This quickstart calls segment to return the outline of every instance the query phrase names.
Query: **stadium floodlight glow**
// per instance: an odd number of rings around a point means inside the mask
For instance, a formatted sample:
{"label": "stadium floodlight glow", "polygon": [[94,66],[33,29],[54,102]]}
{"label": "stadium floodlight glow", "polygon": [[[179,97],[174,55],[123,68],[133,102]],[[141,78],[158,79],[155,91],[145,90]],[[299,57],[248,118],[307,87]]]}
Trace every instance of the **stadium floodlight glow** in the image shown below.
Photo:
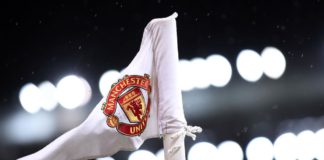
{"label": "stadium floodlight glow", "polygon": [[189,91],[193,89],[194,87],[194,83],[192,79],[192,69],[191,62],[187,60],[180,60],[179,63],[179,83],[182,91]]}
{"label": "stadium floodlight glow", "polygon": [[151,152],[147,150],[138,150],[130,154],[130,157],[129,155],[128,160],[158,160],[156,156]]}
{"label": "stadium floodlight glow", "polygon": [[155,153],[157,154],[155,154],[158,160],[164,160],[164,149],[163,148],[161,149],[157,152]]}
{"label": "stadium floodlight glow", "polygon": [[41,93],[41,100],[40,98],[41,103],[41,107],[46,110],[49,111],[54,110],[58,103],[57,97],[57,93],[56,88],[51,82],[47,81],[43,81],[45,82],[40,83],[38,87]]}
{"label": "stadium floodlight glow", "polygon": [[280,78],[283,74],[286,68],[286,61],[284,56],[282,52],[278,49],[274,47],[266,47],[262,52],[261,56],[262,58],[262,63],[264,72],[269,78],[276,79]]}
{"label": "stadium floodlight glow", "polygon": [[207,67],[206,62],[204,59],[200,58],[195,58],[190,61],[192,66],[191,67],[191,78],[193,81],[195,88],[202,89],[206,89],[210,85],[208,77]]}
{"label": "stadium floodlight glow", "polygon": [[295,134],[291,133],[284,133],[277,138],[274,143],[274,156],[276,160],[296,160],[297,158],[297,138]]}
{"label": "stadium floodlight glow", "polygon": [[[315,146],[316,142],[315,133],[309,130],[307,130],[300,132],[297,136],[297,159],[300,160],[313,160],[316,156],[316,151]],[[324,148],[322,148],[323,150],[321,151],[324,151]]]}
{"label": "stadium floodlight glow", "polygon": [[208,73],[208,79],[210,82],[210,84],[216,87],[223,87],[226,85],[227,85],[231,78],[232,74],[232,69],[231,65],[227,59],[224,56],[220,55],[212,55],[208,57],[207,57],[206,61],[207,69],[209,70],[203,71]]}
{"label": "stadium floodlight glow", "polygon": [[11,143],[20,144],[36,143],[38,142],[47,141],[55,132],[55,123],[57,122],[54,117],[53,114],[49,114],[49,112],[40,112],[37,114],[32,115],[25,112],[17,112],[12,115],[5,121],[3,130],[2,130],[4,134],[3,141],[7,141]]}
{"label": "stadium floodlight glow", "polygon": [[239,54],[236,61],[236,66],[238,71],[242,78],[250,82],[255,82],[259,80],[262,76],[263,72],[262,60],[260,55],[256,52],[252,50],[248,49],[244,49],[246,50],[242,50]]}
{"label": "stadium floodlight glow", "polygon": [[243,160],[244,157],[242,149],[239,144],[233,141],[225,141],[220,144],[219,143],[218,150],[218,159],[227,160]]}
{"label": "stadium floodlight glow", "polygon": [[315,143],[316,141],[314,149],[316,150],[316,156],[317,160],[324,160],[324,154],[323,150],[324,146],[324,128],[319,130],[315,133]]}
{"label": "stadium floodlight glow", "polygon": [[24,85],[20,91],[19,94],[19,99],[22,106],[27,112],[31,113],[35,113],[39,111],[41,107],[41,93],[38,87],[32,83],[27,83],[29,84]]}
{"label": "stadium floodlight glow", "polygon": [[188,153],[188,160],[206,160],[208,159],[213,160],[217,160],[218,151],[216,146],[208,142],[199,142],[195,144],[194,144],[190,149]]}
{"label": "stadium floodlight glow", "polygon": [[120,72],[119,72],[116,70],[110,70],[106,72],[101,76],[101,77],[99,81],[99,85],[100,93],[101,93],[103,97],[104,96],[108,95],[108,93],[113,83],[116,83],[119,78],[121,78]]}
{"label": "stadium floodlight glow", "polygon": [[82,105],[86,103],[89,99],[89,93],[91,96],[91,88],[90,88],[88,83],[82,78],[74,75],[70,75],[63,78],[58,82],[57,87],[58,100],[59,102],[62,106],[63,107],[67,109],[73,109]]}
{"label": "stadium floodlight glow", "polygon": [[105,157],[101,158],[97,158],[96,160],[116,160],[114,158],[110,157]]}
{"label": "stadium floodlight glow", "polygon": [[246,151],[246,156],[248,160],[273,160],[273,145],[271,141],[268,138],[264,137],[258,137],[253,139],[252,139],[247,146]]}

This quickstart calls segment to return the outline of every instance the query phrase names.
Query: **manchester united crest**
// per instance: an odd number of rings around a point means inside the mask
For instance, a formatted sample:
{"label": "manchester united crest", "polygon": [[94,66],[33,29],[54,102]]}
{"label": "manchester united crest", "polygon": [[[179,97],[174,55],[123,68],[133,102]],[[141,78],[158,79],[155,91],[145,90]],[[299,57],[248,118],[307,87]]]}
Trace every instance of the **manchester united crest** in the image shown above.
{"label": "manchester united crest", "polygon": [[[128,136],[135,136],[139,135],[143,132],[146,127],[147,121],[149,117],[150,107],[150,94],[151,92],[150,77],[148,74],[144,74],[144,76],[134,75],[126,75],[116,83],[112,85],[112,87],[108,94],[106,101],[103,105],[102,109],[104,113],[107,117],[107,124],[109,127],[116,128],[118,132]],[[115,115],[118,106],[127,118],[127,122],[121,122],[118,116]]]}

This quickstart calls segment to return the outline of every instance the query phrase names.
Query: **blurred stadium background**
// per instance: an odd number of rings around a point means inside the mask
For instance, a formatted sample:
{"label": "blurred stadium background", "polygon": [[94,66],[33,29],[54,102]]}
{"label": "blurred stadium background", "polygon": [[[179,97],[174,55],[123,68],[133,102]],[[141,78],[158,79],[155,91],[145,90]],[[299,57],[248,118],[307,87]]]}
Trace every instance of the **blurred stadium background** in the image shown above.
{"label": "blurred stadium background", "polygon": [[[92,109],[107,92],[111,83],[118,77],[119,73],[132,59],[139,48],[144,27],[152,18],[165,17],[176,11],[179,15],[177,19],[179,51],[184,106],[187,119],[190,124],[201,125],[205,131],[194,141],[188,139],[186,143],[188,160],[245,160],[303,160],[324,159],[324,23],[324,4],[323,0],[251,1],[171,1],[167,0],[139,1],[116,0],[112,1],[14,1],[4,2],[1,37],[3,45],[1,53],[0,114],[0,159],[14,159],[37,151],[63,133],[79,124],[85,119]],[[162,139],[147,140],[138,152],[130,152],[122,151],[111,157],[101,159],[112,160],[161,159]]]}

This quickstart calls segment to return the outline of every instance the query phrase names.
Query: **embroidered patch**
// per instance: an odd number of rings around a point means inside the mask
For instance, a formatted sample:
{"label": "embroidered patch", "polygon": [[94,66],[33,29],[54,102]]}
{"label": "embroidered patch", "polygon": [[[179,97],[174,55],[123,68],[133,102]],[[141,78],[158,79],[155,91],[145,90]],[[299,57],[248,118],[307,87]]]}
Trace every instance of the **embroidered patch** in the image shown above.
{"label": "embroidered patch", "polygon": [[[141,134],[145,130],[149,116],[150,108],[150,94],[151,92],[150,77],[148,74],[144,74],[144,76],[134,75],[126,75],[116,83],[112,85],[112,87],[109,92],[106,101],[102,107],[103,112],[107,117],[107,125],[112,128],[116,128],[118,132],[124,135],[131,136],[137,136]],[[118,106],[124,113],[127,118],[128,122],[121,122],[119,117],[115,115]]]}

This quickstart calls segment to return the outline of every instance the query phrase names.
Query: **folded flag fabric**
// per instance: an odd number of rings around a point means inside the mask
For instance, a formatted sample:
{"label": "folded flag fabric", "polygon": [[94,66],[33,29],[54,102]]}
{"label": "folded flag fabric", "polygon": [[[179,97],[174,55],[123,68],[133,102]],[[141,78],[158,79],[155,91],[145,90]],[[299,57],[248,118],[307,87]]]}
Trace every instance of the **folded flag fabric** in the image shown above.
{"label": "folded flag fabric", "polygon": [[169,17],[153,19],[147,25],[144,31],[140,48],[137,54],[128,66],[122,71],[120,79],[112,86],[107,96],[102,99],[96,106],[85,121],[80,125],[64,134],[37,152],[28,156],[21,158],[21,160],[39,160],[37,159],[56,160],[89,159],[99,157],[110,156],[121,150],[134,150],[139,148],[145,140],[151,138],[162,137],[167,134],[184,135],[182,134],[192,135],[188,129],[186,120],[184,115],[181,91],[178,78],[178,53],[176,23],[175,19],[178,15],[175,13]]}

